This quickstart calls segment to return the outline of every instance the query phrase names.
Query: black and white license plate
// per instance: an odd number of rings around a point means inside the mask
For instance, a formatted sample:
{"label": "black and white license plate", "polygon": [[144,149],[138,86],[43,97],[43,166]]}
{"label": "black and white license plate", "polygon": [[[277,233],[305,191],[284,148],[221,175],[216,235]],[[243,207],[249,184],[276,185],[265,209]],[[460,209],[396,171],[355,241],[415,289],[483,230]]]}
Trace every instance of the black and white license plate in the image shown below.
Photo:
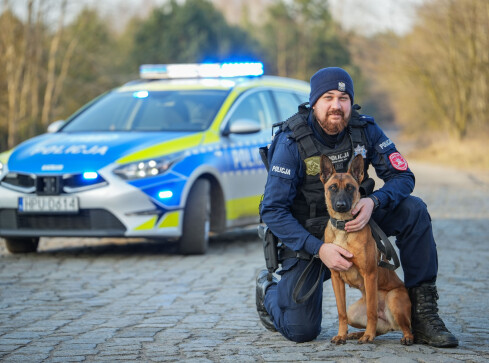
{"label": "black and white license plate", "polygon": [[79,205],[77,197],[69,196],[34,196],[30,197],[20,197],[19,200],[18,210],[22,213],[75,213],[79,211]]}

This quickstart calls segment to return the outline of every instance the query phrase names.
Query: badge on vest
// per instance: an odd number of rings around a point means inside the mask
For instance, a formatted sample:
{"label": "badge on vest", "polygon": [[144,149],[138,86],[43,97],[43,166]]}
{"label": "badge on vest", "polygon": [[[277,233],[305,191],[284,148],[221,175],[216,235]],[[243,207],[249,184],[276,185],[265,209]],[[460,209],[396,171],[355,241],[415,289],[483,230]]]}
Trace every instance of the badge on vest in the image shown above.
{"label": "badge on vest", "polygon": [[320,156],[313,156],[304,160],[304,161],[306,165],[306,174],[311,176],[318,175],[320,172]]}
{"label": "badge on vest", "polygon": [[356,145],[358,146],[354,148],[354,156],[361,154],[364,159],[365,159],[367,155],[367,153],[366,149],[364,145]]}

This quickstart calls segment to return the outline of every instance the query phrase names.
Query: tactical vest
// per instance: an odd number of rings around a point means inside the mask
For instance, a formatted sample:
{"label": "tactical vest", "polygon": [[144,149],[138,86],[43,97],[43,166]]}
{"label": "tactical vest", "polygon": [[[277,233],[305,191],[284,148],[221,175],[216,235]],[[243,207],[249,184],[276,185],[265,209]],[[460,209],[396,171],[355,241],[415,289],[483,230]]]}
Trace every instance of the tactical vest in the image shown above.
{"label": "tactical vest", "polygon": [[[337,172],[347,172],[349,163],[353,156],[359,153],[366,157],[367,140],[365,134],[365,130],[367,123],[357,112],[358,106],[352,107],[352,116],[347,127],[347,133],[340,144],[334,150],[322,144],[314,135],[313,131],[306,121],[311,110],[304,105],[299,106],[299,111],[282,124],[282,131],[291,130],[291,136],[297,143],[300,156],[305,165],[305,176],[292,206],[292,215],[312,234],[321,239],[328,220],[328,213],[326,208],[323,184],[319,178],[320,170],[320,158],[321,154],[327,155],[331,160]],[[367,169],[369,165],[364,161],[364,180],[368,179]]]}

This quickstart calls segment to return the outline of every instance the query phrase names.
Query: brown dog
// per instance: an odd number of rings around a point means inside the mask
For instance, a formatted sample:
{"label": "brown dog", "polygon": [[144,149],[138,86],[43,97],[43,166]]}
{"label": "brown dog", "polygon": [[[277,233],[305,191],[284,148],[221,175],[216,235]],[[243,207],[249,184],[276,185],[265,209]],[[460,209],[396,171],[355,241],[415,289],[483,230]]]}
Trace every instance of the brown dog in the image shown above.
{"label": "brown dog", "polygon": [[[344,344],[347,339],[359,339],[359,343],[365,343],[372,342],[376,335],[384,334],[389,331],[403,331],[403,336],[400,344],[409,345],[413,344],[413,336],[411,332],[411,304],[407,290],[402,282],[394,271],[378,267],[380,255],[368,224],[359,232],[350,232],[334,227],[330,219],[325,232],[324,243],[333,243],[351,252],[354,256],[349,260],[354,264],[346,271],[331,271],[333,287],[337,305],[339,320],[339,326],[338,335],[332,338],[332,342],[336,344]],[[351,210],[360,199],[359,186],[364,176],[364,162],[361,155],[357,155],[352,162],[347,173],[336,173],[333,165],[329,158],[322,154],[320,165],[321,169],[320,178],[324,185],[325,195],[327,207],[330,217],[338,221],[345,221],[353,219]],[[360,290],[362,294],[361,299],[351,305],[346,312],[345,283]],[[365,331],[348,334],[348,324],[356,328],[365,328]]]}

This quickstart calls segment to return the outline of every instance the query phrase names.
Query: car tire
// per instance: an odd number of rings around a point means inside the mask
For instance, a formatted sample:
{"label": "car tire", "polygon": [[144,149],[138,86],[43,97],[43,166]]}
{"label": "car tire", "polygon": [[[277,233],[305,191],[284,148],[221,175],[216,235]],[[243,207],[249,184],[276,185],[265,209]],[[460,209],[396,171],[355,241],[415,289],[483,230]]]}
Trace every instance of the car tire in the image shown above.
{"label": "car tire", "polygon": [[29,253],[36,252],[38,247],[39,242],[39,238],[34,237],[30,238],[5,238],[6,246],[8,251],[13,254],[22,253]]}
{"label": "car tire", "polygon": [[198,179],[194,184],[191,189],[188,196],[184,212],[182,236],[180,240],[180,253],[185,254],[205,254],[208,248],[210,225],[211,200],[210,195],[210,182],[205,179]]}

